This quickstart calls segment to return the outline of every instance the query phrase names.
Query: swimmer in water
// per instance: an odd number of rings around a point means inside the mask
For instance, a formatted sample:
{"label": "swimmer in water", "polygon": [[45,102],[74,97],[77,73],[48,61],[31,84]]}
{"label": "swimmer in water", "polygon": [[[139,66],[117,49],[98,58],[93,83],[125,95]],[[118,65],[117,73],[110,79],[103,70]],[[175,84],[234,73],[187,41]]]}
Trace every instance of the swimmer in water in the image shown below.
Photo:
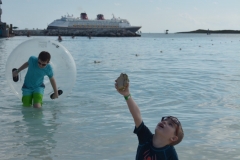
{"label": "swimmer in water", "polygon": [[60,35],[58,37],[58,41],[62,41],[62,39]]}

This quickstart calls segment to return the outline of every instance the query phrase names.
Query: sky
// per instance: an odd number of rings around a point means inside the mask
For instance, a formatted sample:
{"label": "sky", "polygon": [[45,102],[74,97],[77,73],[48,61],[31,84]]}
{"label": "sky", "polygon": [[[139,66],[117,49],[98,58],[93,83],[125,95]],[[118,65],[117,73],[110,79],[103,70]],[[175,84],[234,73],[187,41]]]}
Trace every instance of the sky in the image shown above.
{"label": "sky", "polygon": [[106,19],[111,19],[113,16],[122,18],[128,20],[132,26],[142,26],[141,31],[143,33],[164,33],[166,29],[171,33],[186,31],[191,31],[199,29],[222,30],[228,29],[233,30],[240,30],[240,0],[2,0],[2,6],[1,4],[2,14],[1,19],[2,21],[22,29],[28,28],[29,29],[46,29],[48,24],[62,16],[69,14],[75,17],[80,17],[80,13],[84,12],[87,13],[89,19],[95,19],[98,14],[103,14]]}

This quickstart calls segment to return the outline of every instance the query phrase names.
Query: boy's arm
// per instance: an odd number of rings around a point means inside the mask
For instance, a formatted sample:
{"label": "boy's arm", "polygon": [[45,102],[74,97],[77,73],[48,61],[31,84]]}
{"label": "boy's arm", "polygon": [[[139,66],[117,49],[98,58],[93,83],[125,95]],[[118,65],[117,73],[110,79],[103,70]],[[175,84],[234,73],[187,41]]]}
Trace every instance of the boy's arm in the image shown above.
{"label": "boy's arm", "polygon": [[19,72],[27,68],[29,64],[27,63],[29,62],[25,62],[23,65],[14,72],[13,71],[13,75],[14,77],[18,75]]}
{"label": "boy's arm", "polygon": [[115,87],[119,93],[125,97],[128,97],[126,101],[127,104],[130,112],[131,113],[135,123],[136,128],[138,128],[142,122],[142,119],[139,107],[138,106],[135,102],[131,96],[129,96],[130,94],[129,87],[129,83],[127,86],[124,91],[122,91],[118,90],[116,85],[115,83]]}
{"label": "boy's arm", "polygon": [[[138,128],[142,122],[142,119],[139,107],[138,106],[135,102],[132,97],[129,97],[128,100],[126,100],[130,113],[131,113],[135,123],[136,128]],[[130,93],[127,95],[128,96]]]}
{"label": "boy's arm", "polygon": [[50,77],[50,80],[52,87],[54,91],[53,99],[58,98],[58,92],[56,82],[53,76],[51,79]]}

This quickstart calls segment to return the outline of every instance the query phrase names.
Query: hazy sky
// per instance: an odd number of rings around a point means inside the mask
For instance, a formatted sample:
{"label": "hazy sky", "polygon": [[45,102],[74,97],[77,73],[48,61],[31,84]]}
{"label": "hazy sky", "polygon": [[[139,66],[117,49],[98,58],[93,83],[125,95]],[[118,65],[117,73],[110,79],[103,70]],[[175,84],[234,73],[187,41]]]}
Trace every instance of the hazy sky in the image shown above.
{"label": "hazy sky", "polygon": [[163,33],[167,28],[171,34],[173,32],[187,31],[199,29],[203,29],[220,30],[225,29],[240,30],[240,0],[2,0],[2,21],[22,29],[27,28],[31,29],[34,28],[45,29],[53,20],[58,19],[62,16],[67,14],[79,17],[81,12],[86,12],[89,19],[95,19],[96,15],[100,13],[104,15],[105,19],[111,19],[113,14],[117,17],[127,19],[134,26],[142,26],[141,31],[146,33]]}

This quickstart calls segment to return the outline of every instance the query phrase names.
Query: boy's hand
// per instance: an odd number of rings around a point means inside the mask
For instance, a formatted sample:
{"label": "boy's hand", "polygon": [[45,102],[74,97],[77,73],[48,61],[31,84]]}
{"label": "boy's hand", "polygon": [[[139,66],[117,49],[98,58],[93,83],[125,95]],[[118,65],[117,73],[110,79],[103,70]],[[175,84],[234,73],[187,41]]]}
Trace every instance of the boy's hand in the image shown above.
{"label": "boy's hand", "polygon": [[12,72],[13,77],[17,77],[18,75],[18,71],[16,70]]}
{"label": "boy's hand", "polygon": [[118,90],[120,90],[124,91],[129,82],[128,75],[123,73],[122,72],[118,78],[117,77],[116,84],[118,88]]}
{"label": "boy's hand", "polygon": [[115,87],[118,92],[122,95],[124,96],[128,96],[130,94],[129,87],[129,83],[127,83],[127,84],[124,91],[118,89],[117,84],[117,80],[115,80],[116,84],[115,82]]}
{"label": "boy's hand", "polygon": [[58,93],[54,93],[52,97],[52,99],[54,99],[58,98]]}

